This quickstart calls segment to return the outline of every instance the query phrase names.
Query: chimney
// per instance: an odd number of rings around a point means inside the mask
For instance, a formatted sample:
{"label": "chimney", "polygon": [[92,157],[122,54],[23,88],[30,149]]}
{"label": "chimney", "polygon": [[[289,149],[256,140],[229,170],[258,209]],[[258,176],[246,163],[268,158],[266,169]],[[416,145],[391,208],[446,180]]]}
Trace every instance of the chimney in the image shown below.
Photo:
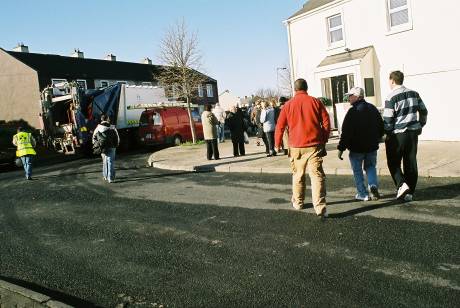
{"label": "chimney", "polygon": [[147,58],[144,58],[142,63],[150,65],[152,65],[152,60],[150,58],[146,57]]}
{"label": "chimney", "polygon": [[105,60],[110,61],[116,61],[116,56],[112,54],[108,54],[105,58]]}
{"label": "chimney", "polygon": [[20,52],[28,53],[29,51],[29,50],[28,46],[27,46],[22,43],[18,43],[18,44],[14,49],[13,47],[13,51]]}
{"label": "chimney", "polygon": [[84,53],[77,48],[75,48],[73,54],[72,52],[71,57],[80,58],[84,58]]}

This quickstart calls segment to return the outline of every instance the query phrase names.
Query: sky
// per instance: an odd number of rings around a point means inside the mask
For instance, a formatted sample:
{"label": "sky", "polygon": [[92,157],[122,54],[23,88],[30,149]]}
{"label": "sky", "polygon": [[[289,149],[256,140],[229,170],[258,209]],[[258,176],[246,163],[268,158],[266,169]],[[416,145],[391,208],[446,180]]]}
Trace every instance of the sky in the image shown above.
{"label": "sky", "polygon": [[288,66],[289,58],[286,29],[282,22],[300,9],[307,0],[132,0],[128,1],[102,0],[53,1],[49,0],[2,0],[0,14],[0,47],[11,51],[20,41],[28,46],[30,52],[64,55],[70,55],[76,47],[84,52],[85,58],[103,59],[109,53],[116,55],[118,61],[139,62],[145,57],[151,58],[154,64],[158,64],[159,44],[167,29],[184,18],[189,30],[198,33],[199,47],[203,57],[202,71],[218,81],[219,94],[228,89],[232,94],[241,97],[255,93],[260,88],[277,88],[277,68]]}

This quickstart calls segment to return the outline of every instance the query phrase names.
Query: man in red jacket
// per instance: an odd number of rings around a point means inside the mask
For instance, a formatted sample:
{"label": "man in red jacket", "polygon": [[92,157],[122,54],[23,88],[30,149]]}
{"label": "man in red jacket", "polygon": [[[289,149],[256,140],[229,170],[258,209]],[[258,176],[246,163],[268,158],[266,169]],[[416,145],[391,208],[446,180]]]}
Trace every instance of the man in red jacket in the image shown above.
{"label": "man in red jacket", "polygon": [[284,131],[287,125],[289,132],[289,154],[293,178],[293,189],[292,204],[295,209],[302,209],[305,196],[305,191],[306,185],[305,181],[306,169],[308,167],[309,174],[311,181],[312,197],[312,201],[316,214],[322,218],[327,217],[326,202],[325,174],[322,165],[323,160],[322,157],[326,155],[325,145],[328,140],[330,132],[330,126],[329,115],[324,106],[318,99],[308,95],[307,91],[308,87],[307,82],[303,79],[297,79],[294,85],[296,93],[294,97],[286,103],[280,113],[276,127],[275,136],[275,143],[276,149],[279,149]]}

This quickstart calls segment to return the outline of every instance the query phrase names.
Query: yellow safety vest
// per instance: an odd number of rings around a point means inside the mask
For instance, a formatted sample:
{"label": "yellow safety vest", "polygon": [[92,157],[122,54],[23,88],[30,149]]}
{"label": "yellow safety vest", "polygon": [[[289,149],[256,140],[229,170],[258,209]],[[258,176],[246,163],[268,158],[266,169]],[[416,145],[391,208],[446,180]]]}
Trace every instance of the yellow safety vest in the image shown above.
{"label": "yellow safety vest", "polygon": [[17,157],[21,157],[27,155],[36,155],[36,153],[32,145],[31,140],[31,134],[29,133],[23,132],[19,132],[13,137],[16,138],[17,148],[16,155]]}

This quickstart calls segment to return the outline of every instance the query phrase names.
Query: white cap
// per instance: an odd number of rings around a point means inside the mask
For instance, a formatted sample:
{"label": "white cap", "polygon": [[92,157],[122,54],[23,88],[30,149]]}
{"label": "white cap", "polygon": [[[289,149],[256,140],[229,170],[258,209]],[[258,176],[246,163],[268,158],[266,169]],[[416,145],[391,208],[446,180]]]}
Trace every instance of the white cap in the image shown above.
{"label": "white cap", "polygon": [[364,90],[362,88],[358,87],[354,87],[350,89],[346,94],[350,96],[353,95],[359,97],[364,97]]}

